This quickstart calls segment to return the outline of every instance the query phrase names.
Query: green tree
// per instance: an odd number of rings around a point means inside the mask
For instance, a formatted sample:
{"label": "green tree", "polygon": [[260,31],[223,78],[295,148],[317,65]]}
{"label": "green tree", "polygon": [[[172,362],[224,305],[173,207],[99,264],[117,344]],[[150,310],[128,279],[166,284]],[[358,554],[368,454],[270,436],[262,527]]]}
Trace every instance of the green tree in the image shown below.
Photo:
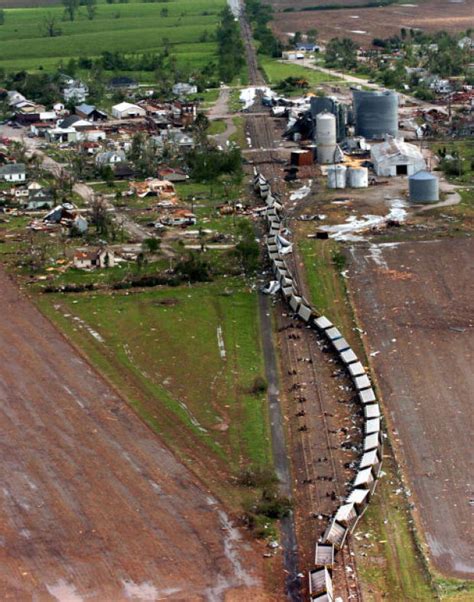
{"label": "green tree", "polygon": [[58,24],[57,17],[50,13],[47,13],[43,18],[40,24],[40,29],[45,37],[57,37],[61,35],[62,31]]}
{"label": "green tree", "polygon": [[235,20],[232,13],[227,6],[221,13],[221,22],[216,34],[218,46],[218,54],[219,58],[218,69],[221,80],[225,82],[230,82],[240,71],[245,63],[244,54],[244,49],[240,34],[240,30],[238,24]]}
{"label": "green tree", "polygon": [[205,282],[211,280],[211,273],[209,264],[198,254],[194,252],[190,252],[185,258],[180,260],[176,266],[175,272],[190,282]]}
{"label": "green tree", "polygon": [[89,20],[93,20],[95,18],[97,10],[97,0],[85,0],[85,3],[87,15]]}
{"label": "green tree", "polygon": [[311,28],[313,29],[309,29],[306,34],[308,43],[315,43],[317,38],[318,33],[317,29]]}
{"label": "green tree", "polygon": [[326,48],[325,62],[327,67],[333,68],[354,69],[357,65],[357,50],[358,48],[354,41],[349,38],[332,38]]}
{"label": "green tree", "polygon": [[160,249],[161,241],[157,238],[154,237],[150,237],[145,239],[142,244],[143,251],[146,252],[151,253],[149,254],[155,253]]}
{"label": "green tree", "polygon": [[74,21],[79,5],[79,0],[62,0],[62,2],[65,8],[65,13],[68,18],[71,22]]}
{"label": "green tree", "polygon": [[3,25],[5,22],[5,12],[3,8],[0,8],[0,25]]}
{"label": "green tree", "polygon": [[243,271],[247,276],[255,273],[259,265],[259,246],[254,233],[252,225],[249,221],[245,221],[239,223],[240,239],[235,248],[235,253],[239,260]]}

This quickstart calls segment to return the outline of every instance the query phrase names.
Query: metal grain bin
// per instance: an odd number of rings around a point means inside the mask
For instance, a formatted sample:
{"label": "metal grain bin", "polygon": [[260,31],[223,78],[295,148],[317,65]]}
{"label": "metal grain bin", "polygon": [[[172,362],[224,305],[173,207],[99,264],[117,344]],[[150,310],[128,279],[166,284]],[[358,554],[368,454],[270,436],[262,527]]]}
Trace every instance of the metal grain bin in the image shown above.
{"label": "metal grain bin", "polygon": [[316,131],[317,153],[317,160],[319,164],[331,164],[335,163],[336,143],[336,118],[332,113],[326,112],[316,115]]}
{"label": "metal grain bin", "polygon": [[394,137],[398,135],[398,94],[390,91],[373,91],[353,90],[353,102],[355,114],[355,135],[364,137],[370,139],[381,139],[388,134]]}
{"label": "metal grain bin", "polygon": [[411,202],[416,203],[434,203],[439,201],[439,182],[436,176],[426,171],[419,171],[408,178],[409,186],[409,197]]}
{"label": "metal grain bin", "polygon": [[352,188],[363,188],[368,187],[368,169],[365,167],[349,167],[347,175],[348,186]]}
{"label": "metal grain bin", "polygon": [[346,186],[347,174],[347,170],[346,166],[342,165],[329,166],[327,173],[328,175],[328,187],[332,189],[344,189]]}

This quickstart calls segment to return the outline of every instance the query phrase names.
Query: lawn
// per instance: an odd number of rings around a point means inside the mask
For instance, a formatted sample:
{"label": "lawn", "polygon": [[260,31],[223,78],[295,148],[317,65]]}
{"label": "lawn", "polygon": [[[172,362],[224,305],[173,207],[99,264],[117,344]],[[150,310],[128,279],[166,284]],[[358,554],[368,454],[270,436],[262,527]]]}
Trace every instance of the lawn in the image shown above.
{"label": "lawn", "polygon": [[[251,393],[254,378],[264,373],[260,342],[256,293],[248,289],[242,280],[227,278],[212,283],[133,293],[93,293],[78,295],[51,294],[42,296],[38,301],[41,308],[86,354],[94,365],[111,380],[145,420],[181,458],[188,462],[208,483],[230,473],[236,475],[241,467],[249,464],[266,465],[271,461],[265,395]],[[223,343],[223,352],[219,345],[220,337]]]}
{"label": "lawn", "polygon": [[212,136],[215,135],[221,134],[225,132],[227,127],[226,125],[226,121],[223,119],[217,119],[211,121],[208,130],[208,134]]}
{"label": "lawn", "polygon": [[[63,21],[63,6],[41,8],[5,9],[5,24],[1,26],[0,49],[0,66],[8,70],[31,69],[54,69],[60,60],[67,61],[70,57],[97,56],[105,51],[138,52],[160,51],[169,43],[171,53],[179,64],[198,68],[214,58],[215,42],[210,38],[217,26],[219,13],[225,5],[224,0],[171,0],[165,3],[160,2],[154,3],[132,2],[125,4],[106,4],[103,0],[99,0],[96,17],[92,20],[87,19],[85,8],[81,8],[74,22]],[[56,16],[63,35],[55,37],[45,37],[43,24],[46,14]],[[209,37],[205,42],[203,36],[205,31]]]}
{"label": "lawn", "polygon": [[313,87],[323,83],[335,81],[340,81],[340,79],[322,72],[311,69],[301,66],[288,63],[284,63],[268,57],[260,57],[260,64],[265,74],[267,81],[270,85],[274,85],[283,80],[289,77],[295,77],[307,80],[310,86]]}

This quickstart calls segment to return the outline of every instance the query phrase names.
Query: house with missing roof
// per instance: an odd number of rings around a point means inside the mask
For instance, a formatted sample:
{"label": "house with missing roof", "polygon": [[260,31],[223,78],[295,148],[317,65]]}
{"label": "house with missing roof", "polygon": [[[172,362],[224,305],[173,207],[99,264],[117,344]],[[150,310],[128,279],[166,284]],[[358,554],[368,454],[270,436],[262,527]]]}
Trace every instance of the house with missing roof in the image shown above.
{"label": "house with missing roof", "polygon": [[73,266],[78,269],[87,269],[85,270],[98,269],[112,267],[116,266],[116,259],[113,251],[105,247],[100,247],[100,248],[89,250],[90,249],[84,250],[78,249],[73,256]]}

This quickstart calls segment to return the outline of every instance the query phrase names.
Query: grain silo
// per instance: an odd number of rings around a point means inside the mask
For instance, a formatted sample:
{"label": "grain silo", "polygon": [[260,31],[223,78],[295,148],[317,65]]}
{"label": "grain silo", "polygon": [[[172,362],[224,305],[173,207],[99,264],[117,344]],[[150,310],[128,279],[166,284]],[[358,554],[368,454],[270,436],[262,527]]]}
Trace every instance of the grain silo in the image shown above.
{"label": "grain silo", "polygon": [[398,131],[398,94],[390,91],[373,91],[353,90],[353,101],[355,116],[355,135],[364,137],[370,139],[381,139],[388,134],[396,138]]}
{"label": "grain silo", "polygon": [[347,174],[347,183],[349,187],[354,188],[363,188],[368,187],[368,169],[365,167],[349,167]]}
{"label": "grain silo", "polygon": [[323,96],[316,96],[311,98],[310,105],[311,113],[313,120],[316,120],[316,116],[321,113],[326,111],[336,116],[336,138],[338,142],[344,139],[346,135],[347,117],[347,105],[340,102],[335,98]]}
{"label": "grain silo", "polygon": [[343,165],[335,165],[329,167],[327,172],[328,176],[328,187],[332,189],[342,189],[346,187],[347,175],[347,168]]}
{"label": "grain silo", "polygon": [[335,155],[337,146],[336,139],[336,118],[331,112],[322,112],[316,116],[316,132],[317,154],[317,160],[319,164],[331,164],[335,163]]}
{"label": "grain silo", "polygon": [[436,176],[426,171],[419,171],[408,178],[409,184],[409,197],[411,202],[416,203],[434,203],[439,201],[439,182]]}

